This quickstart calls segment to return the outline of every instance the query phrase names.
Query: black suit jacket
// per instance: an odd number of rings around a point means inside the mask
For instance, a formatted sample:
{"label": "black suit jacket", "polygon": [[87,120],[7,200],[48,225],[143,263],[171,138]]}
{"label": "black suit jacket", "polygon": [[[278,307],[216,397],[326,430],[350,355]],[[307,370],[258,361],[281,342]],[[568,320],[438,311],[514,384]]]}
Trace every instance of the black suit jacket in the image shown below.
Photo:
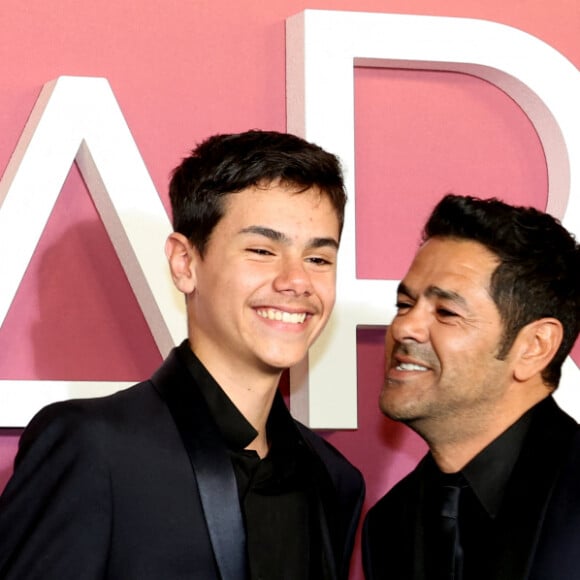
{"label": "black suit jacket", "polygon": [[[551,397],[533,417],[520,454],[507,485],[503,502],[497,517],[504,519],[503,534],[496,543],[503,548],[489,555],[494,571],[488,580],[578,580],[580,576],[580,435],[576,422],[558,408]],[[415,563],[421,561],[423,539],[421,533],[419,506],[423,491],[424,461],[371,508],[366,516],[363,531],[363,561],[367,580],[422,580],[422,573]],[[513,557],[517,552],[528,555],[524,559]]]}
{"label": "black suit jacket", "polygon": [[[243,580],[246,576],[245,536],[233,469],[220,435],[199,390],[174,351],[150,380],[108,397],[58,403],[41,410],[22,435],[13,476],[0,499],[0,577],[4,580],[96,580],[193,580]],[[347,578],[350,556],[364,493],[362,475],[335,449],[302,425],[295,423],[306,445],[312,450],[312,462],[320,495],[324,550],[337,578]]]}

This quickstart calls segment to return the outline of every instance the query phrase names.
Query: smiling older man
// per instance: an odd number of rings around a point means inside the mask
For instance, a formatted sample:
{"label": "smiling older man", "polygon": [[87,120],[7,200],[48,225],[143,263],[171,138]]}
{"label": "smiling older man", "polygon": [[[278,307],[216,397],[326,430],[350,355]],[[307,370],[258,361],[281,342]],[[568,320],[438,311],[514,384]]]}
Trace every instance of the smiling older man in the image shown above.
{"label": "smiling older man", "polygon": [[551,216],[530,208],[513,207],[502,202],[449,195],[438,204],[425,226],[424,241],[397,291],[397,312],[386,334],[386,372],[379,403],[384,414],[413,428],[428,444],[429,452],[416,468],[372,508],[366,517],[364,533],[364,560],[367,579],[412,580],[463,580],[577,579],[580,568],[580,437],[577,423],[557,407],[552,397],[560,378],[561,366],[578,336],[580,321],[580,250],[572,236]]}

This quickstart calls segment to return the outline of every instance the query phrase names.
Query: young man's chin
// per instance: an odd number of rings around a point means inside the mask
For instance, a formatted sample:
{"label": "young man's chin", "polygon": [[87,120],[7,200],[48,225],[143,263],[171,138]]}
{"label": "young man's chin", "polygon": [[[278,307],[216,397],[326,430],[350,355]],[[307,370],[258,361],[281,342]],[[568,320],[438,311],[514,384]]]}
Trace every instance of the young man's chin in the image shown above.
{"label": "young man's chin", "polygon": [[274,372],[281,372],[301,362],[305,357],[308,351],[304,350],[299,353],[289,356],[287,352],[284,355],[278,356],[271,355],[262,357],[262,362],[265,366],[270,368]]}

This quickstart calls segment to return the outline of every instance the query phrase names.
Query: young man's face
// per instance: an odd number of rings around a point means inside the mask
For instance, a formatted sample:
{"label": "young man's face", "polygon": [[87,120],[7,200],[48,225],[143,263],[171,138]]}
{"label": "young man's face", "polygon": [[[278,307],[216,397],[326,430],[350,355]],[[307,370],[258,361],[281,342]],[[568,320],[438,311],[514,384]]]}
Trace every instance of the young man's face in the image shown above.
{"label": "young man's face", "polygon": [[315,189],[299,193],[277,185],[272,185],[266,189],[251,188],[226,196],[224,215],[211,234],[203,259],[192,249],[195,289],[188,297],[188,311],[190,319],[190,342],[194,351],[211,372],[242,376],[248,371],[275,374],[301,360],[328,320],[335,300],[336,261],[339,236],[339,221],[330,200]]}
{"label": "young man's face", "polygon": [[392,418],[406,422],[424,435],[432,435],[428,429],[467,429],[493,416],[494,408],[500,405],[512,380],[509,357],[503,362],[496,358],[502,334],[502,320],[489,292],[491,276],[498,264],[497,258],[482,245],[476,242],[433,238],[422,246],[400,286],[397,297],[397,313],[387,332],[385,381],[380,400],[381,410]]}

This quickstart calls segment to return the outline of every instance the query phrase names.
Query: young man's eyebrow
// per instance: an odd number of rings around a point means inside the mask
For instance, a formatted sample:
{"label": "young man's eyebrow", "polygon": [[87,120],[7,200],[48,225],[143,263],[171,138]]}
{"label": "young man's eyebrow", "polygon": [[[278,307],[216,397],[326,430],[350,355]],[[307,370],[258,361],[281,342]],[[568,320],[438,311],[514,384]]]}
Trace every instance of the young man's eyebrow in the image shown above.
{"label": "young man's eyebrow", "polygon": [[319,238],[313,238],[309,241],[308,246],[309,248],[314,249],[325,247],[331,247],[338,250],[339,246],[338,242],[335,238],[329,237],[321,237]]}
{"label": "young man's eyebrow", "polygon": [[[277,230],[263,226],[255,225],[241,229],[239,233],[244,234],[255,234],[263,236],[273,241],[285,243],[290,243],[291,240],[289,236]],[[338,249],[339,245],[338,241],[332,237],[316,237],[310,239],[307,244],[307,248],[315,249],[325,247],[330,247]]]}
{"label": "young man's eyebrow", "polygon": [[239,233],[244,234],[255,234],[263,236],[273,241],[278,241],[287,243],[291,240],[283,233],[268,227],[255,225],[241,229]]}

